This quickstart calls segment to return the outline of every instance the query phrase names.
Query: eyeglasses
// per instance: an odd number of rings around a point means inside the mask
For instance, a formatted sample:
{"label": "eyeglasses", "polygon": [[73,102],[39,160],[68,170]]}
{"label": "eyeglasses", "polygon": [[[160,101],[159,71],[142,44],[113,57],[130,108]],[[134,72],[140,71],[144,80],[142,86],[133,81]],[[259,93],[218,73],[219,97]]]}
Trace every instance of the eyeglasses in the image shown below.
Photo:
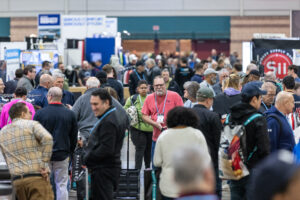
{"label": "eyeglasses", "polygon": [[156,88],[165,86],[165,84],[158,84],[153,86],[156,87]]}

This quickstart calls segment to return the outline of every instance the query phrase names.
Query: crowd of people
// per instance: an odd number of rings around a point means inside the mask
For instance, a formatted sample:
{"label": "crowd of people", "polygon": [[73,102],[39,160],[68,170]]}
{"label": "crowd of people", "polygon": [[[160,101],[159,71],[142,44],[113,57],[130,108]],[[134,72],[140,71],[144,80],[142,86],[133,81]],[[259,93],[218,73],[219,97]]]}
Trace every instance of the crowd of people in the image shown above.
{"label": "crowd of people", "polygon": [[[121,150],[127,129],[135,148],[135,169],[151,168],[156,171],[161,169],[159,184],[162,199],[222,199],[222,180],[226,180],[230,187],[231,200],[250,199],[295,199],[300,194],[294,185],[298,186],[300,169],[294,160],[300,160],[296,150],[299,141],[300,111],[300,80],[297,75],[298,67],[293,65],[288,67],[288,75],[279,81],[273,71],[263,74],[255,62],[248,64],[245,74],[236,52],[228,57],[213,50],[210,58],[201,61],[195,53],[187,54],[143,54],[138,57],[134,54],[128,55],[128,63],[124,66],[114,62],[102,66],[101,60],[92,64],[84,60],[80,71],[71,71],[65,68],[63,63],[59,63],[58,68],[53,70],[50,62],[44,60],[41,70],[37,73],[35,67],[30,65],[16,71],[16,79],[4,83],[0,78],[0,94],[6,93],[1,98],[2,109],[0,120],[0,147],[5,158],[19,199],[68,199],[68,191],[72,183],[69,178],[69,166],[76,151],[81,150],[80,160],[82,169],[88,168],[91,179],[91,199],[112,199],[118,184],[121,168]],[[76,99],[67,88],[74,85],[87,87],[85,93]],[[82,180],[75,180],[78,200],[84,199],[86,189]],[[125,99],[124,88],[128,85],[130,96]]]}

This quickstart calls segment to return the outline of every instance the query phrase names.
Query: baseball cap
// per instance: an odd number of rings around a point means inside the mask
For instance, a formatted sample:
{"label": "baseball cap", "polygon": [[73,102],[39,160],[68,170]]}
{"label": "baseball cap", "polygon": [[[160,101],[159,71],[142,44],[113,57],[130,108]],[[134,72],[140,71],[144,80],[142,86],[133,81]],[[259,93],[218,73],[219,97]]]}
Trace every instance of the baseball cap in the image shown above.
{"label": "baseball cap", "polygon": [[219,73],[212,68],[209,68],[205,70],[204,75],[205,76],[211,74],[217,74]]}
{"label": "baseball cap", "polygon": [[209,88],[205,86],[204,87],[200,87],[200,88],[197,92],[196,97],[199,98],[197,97],[208,98],[214,98],[214,94],[211,88]]}
{"label": "baseball cap", "polygon": [[242,91],[242,95],[247,95],[245,96],[252,97],[258,95],[263,95],[267,94],[267,91],[263,90],[260,89],[261,85],[261,82],[259,81],[252,81],[250,82],[249,82],[243,86]]}
{"label": "baseball cap", "polygon": [[252,177],[250,181],[250,189],[251,193],[247,194],[253,196],[251,199],[260,200],[271,200],[274,195],[282,190],[287,185],[290,180],[300,168],[300,165],[296,164],[292,153],[286,150],[280,150],[275,152],[269,156],[259,164],[258,164],[256,168],[253,172]]}
{"label": "baseball cap", "polygon": [[257,70],[251,70],[249,74],[250,76],[250,74],[255,75],[259,77],[260,77],[260,72]]}

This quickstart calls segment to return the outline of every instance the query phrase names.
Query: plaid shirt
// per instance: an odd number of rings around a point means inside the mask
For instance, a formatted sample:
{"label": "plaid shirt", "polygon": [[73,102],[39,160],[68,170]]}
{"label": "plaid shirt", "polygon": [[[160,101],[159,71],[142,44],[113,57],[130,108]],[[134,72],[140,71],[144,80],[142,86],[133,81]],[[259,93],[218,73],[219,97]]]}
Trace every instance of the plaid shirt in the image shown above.
{"label": "plaid shirt", "polygon": [[52,148],[53,142],[52,137],[50,134],[42,125],[35,121],[31,120],[18,119],[14,119],[11,124],[4,127],[0,132],[0,147],[3,153],[11,175],[15,176],[18,175],[30,173],[40,173],[40,168],[49,168],[48,164],[52,153]]}

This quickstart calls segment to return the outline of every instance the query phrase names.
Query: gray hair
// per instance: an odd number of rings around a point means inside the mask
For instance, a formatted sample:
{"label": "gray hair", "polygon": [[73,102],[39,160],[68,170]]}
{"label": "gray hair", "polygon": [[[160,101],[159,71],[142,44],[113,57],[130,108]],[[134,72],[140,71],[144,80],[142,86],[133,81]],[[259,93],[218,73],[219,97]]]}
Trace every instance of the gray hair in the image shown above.
{"label": "gray hair", "polygon": [[86,82],[86,86],[88,89],[93,88],[98,88],[100,85],[100,81],[95,77],[90,77]]}
{"label": "gray hair", "polygon": [[218,72],[219,77],[221,77],[224,73],[228,73],[229,75],[229,71],[227,69],[223,68]]}
{"label": "gray hair", "polygon": [[61,101],[62,97],[62,90],[58,87],[53,87],[51,88],[50,88],[48,92],[48,96],[51,96],[52,97],[54,101]]}
{"label": "gray hair", "polygon": [[187,92],[190,97],[196,100],[197,91],[198,91],[200,87],[199,83],[198,83],[194,81],[189,81],[186,86],[186,84],[183,85],[187,87],[184,87],[184,88]]}
{"label": "gray hair", "polygon": [[264,82],[262,86],[261,87],[262,90],[268,90],[266,91],[271,90],[276,91],[277,88],[276,87],[272,82]]}
{"label": "gray hair", "polygon": [[174,168],[174,179],[177,184],[181,187],[185,187],[192,186],[202,181],[203,181],[203,176],[206,170],[210,168],[211,170],[211,160],[208,152],[204,150],[204,149],[197,146],[185,146],[185,147],[178,149],[173,155],[172,163]]}
{"label": "gray hair", "polygon": [[255,70],[259,70],[257,65],[256,65],[252,63],[251,63],[247,66],[246,70],[250,72],[250,71]]}
{"label": "gray hair", "polygon": [[267,81],[275,81],[276,80],[276,76],[274,72],[268,71],[270,72],[265,73],[264,80]]}
{"label": "gray hair", "polygon": [[156,64],[154,59],[150,58],[148,59],[147,59],[145,63],[146,65],[150,64],[154,66],[156,65],[154,64]]}
{"label": "gray hair", "polygon": [[52,76],[55,81],[57,78],[63,78],[64,80],[65,76],[65,75],[60,72],[56,71],[55,71]]}

